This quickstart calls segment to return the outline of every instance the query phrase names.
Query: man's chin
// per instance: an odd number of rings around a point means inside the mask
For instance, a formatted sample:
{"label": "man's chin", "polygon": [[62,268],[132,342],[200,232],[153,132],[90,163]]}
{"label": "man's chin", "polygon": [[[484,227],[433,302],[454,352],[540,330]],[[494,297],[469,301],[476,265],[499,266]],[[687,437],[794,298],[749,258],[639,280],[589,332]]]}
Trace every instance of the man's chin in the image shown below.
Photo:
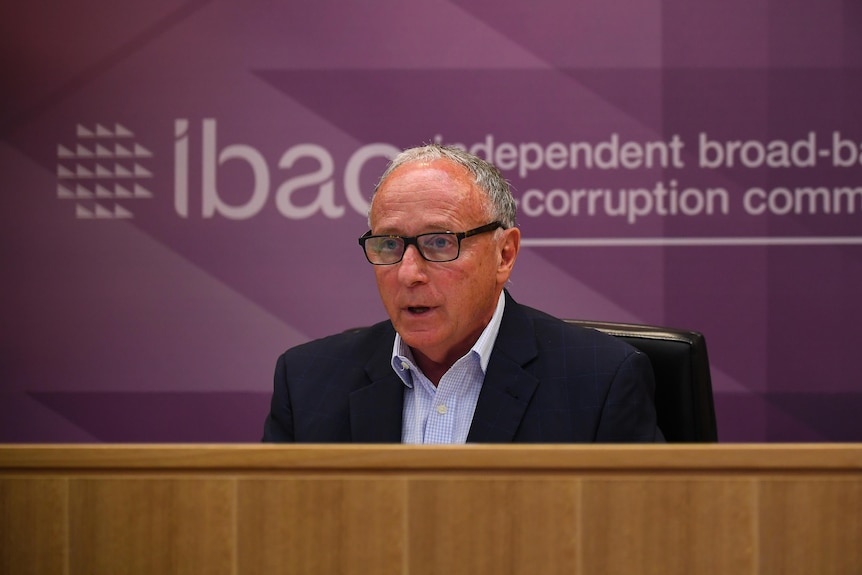
{"label": "man's chin", "polygon": [[416,347],[418,345],[426,345],[435,339],[435,331],[430,329],[426,329],[415,327],[406,326],[402,325],[398,331],[404,341],[412,347]]}
{"label": "man's chin", "polygon": [[428,325],[421,325],[414,322],[405,322],[397,326],[397,330],[404,342],[410,347],[416,349],[426,349],[433,346],[438,342],[440,338],[438,330],[432,326]]}

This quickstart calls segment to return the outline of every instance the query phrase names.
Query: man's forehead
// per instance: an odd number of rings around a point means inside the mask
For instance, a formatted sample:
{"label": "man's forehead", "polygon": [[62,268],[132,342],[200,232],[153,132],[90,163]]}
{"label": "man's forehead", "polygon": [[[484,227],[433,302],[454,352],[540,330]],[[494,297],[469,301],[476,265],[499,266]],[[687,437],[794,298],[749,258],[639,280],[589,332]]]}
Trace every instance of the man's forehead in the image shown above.
{"label": "man's forehead", "polygon": [[370,215],[376,227],[405,226],[404,217],[408,216],[412,224],[419,224],[421,219],[422,227],[444,230],[461,224],[463,220],[481,219],[485,212],[485,196],[476,186],[468,170],[462,166],[447,159],[439,159],[431,161],[413,161],[398,167],[383,181],[376,194]]}
{"label": "man's forehead", "polygon": [[472,183],[469,172],[464,167],[445,159],[437,159],[432,161],[412,161],[396,168],[384,181],[381,188],[389,187],[397,185],[404,185],[414,182],[426,181],[431,182],[437,181],[442,184],[457,182],[468,185]]}

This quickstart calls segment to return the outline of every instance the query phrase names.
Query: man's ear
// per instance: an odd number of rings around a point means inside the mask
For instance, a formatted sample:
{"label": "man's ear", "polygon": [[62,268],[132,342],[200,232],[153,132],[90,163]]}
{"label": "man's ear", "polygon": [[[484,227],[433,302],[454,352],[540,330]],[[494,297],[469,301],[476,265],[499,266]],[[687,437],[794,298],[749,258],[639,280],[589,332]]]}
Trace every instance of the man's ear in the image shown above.
{"label": "man's ear", "polygon": [[501,242],[500,253],[500,259],[498,267],[498,274],[502,274],[502,284],[507,281],[511,273],[520,248],[520,231],[516,226],[502,231],[504,236]]}

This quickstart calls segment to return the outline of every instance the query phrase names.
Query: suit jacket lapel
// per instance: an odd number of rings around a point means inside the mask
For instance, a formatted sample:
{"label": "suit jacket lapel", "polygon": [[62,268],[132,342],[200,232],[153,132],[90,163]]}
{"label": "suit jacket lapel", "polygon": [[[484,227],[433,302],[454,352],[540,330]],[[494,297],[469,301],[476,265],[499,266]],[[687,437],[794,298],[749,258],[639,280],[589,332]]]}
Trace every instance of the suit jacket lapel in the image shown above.
{"label": "suit jacket lapel", "polygon": [[538,355],[531,321],[506,291],[506,301],[504,314],[479,397],[467,441],[469,443],[512,442],[538,383],[535,377],[523,369],[524,365]]}
{"label": "suit jacket lapel", "polygon": [[351,434],[352,441],[358,443],[397,443],[401,441],[402,429],[403,402],[404,384],[391,367],[391,354],[394,331],[392,331],[388,346],[384,344],[378,345],[366,366],[366,372],[371,383],[351,393],[349,397]]}

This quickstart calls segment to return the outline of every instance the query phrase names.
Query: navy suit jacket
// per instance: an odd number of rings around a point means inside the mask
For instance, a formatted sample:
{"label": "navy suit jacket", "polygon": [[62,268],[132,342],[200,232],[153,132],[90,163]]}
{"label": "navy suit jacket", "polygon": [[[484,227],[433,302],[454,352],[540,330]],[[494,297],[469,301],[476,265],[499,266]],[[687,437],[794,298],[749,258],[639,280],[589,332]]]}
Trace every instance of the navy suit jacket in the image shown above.
{"label": "navy suit jacket", "polygon": [[[507,292],[505,310],[467,438],[467,443],[518,442],[545,443],[576,442],[643,442],[664,441],[656,425],[653,372],[647,356],[624,342],[594,330],[575,326],[529,307],[518,305]],[[390,365],[395,332],[389,320],[367,328],[339,334],[302,344],[287,351],[277,360],[270,412],[265,422],[263,441],[281,442],[372,443],[401,441],[404,384]]]}

